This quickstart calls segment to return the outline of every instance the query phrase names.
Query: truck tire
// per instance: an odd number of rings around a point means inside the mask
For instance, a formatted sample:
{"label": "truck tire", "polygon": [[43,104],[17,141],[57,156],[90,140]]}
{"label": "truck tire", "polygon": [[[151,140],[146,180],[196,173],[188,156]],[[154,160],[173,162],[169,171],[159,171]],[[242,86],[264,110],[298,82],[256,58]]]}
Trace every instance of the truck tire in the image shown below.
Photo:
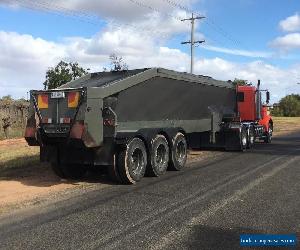
{"label": "truck tire", "polygon": [[144,142],[138,138],[134,138],[127,144],[125,149],[119,151],[117,158],[117,168],[120,178],[121,182],[124,184],[134,184],[139,181],[144,177],[146,169],[147,163],[147,154]]}
{"label": "truck tire", "polygon": [[255,140],[255,132],[253,127],[251,127],[253,126],[249,127],[247,133],[248,137],[247,142],[247,148],[249,149],[253,148]]}
{"label": "truck tire", "polygon": [[76,180],[81,178],[85,175],[87,171],[87,167],[83,165],[79,164],[63,164],[62,166],[62,170],[64,174],[67,178]]}
{"label": "truck tire", "polygon": [[247,130],[243,125],[240,132],[240,151],[245,151],[249,142],[248,141]]}
{"label": "truck tire", "polygon": [[156,135],[151,142],[151,146],[150,153],[149,157],[150,159],[147,169],[147,173],[149,176],[153,176],[157,177],[164,174],[167,170],[169,162],[169,148],[167,139],[162,135]]}
{"label": "truck tire", "polygon": [[266,132],[266,137],[264,138],[264,142],[267,143],[271,143],[272,139],[272,135],[273,131],[272,127],[269,123],[269,128],[267,134]]}
{"label": "truck tire", "polygon": [[114,182],[121,183],[121,179],[119,174],[117,165],[116,160],[116,155],[114,155],[114,164],[112,166],[108,166],[107,168],[107,172],[110,180]]}
{"label": "truck tire", "polygon": [[59,177],[63,179],[67,177],[66,176],[63,171],[62,168],[61,164],[57,163],[51,163],[51,167],[54,173]]}
{"label": "truck tire", "polygon": [[169,168],[170,170],[174,170],[178,171],[182,169],[185,165],[187,158],[187,144],[185,136],[181,133],[179,131],[172,140],[172,145],[170,154],[171,158]]}

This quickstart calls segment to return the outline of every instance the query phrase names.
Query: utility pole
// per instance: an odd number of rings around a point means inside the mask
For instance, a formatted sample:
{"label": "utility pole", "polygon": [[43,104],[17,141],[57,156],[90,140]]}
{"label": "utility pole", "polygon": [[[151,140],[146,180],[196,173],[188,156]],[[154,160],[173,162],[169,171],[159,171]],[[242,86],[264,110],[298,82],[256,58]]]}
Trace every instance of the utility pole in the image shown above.
{"label": "utility pole", "polygon": [[194,48],[195,44],[199,43],[200,44],[205,42],[205,40],[201,40],[197,41],[194,40],[194,28],[195,20],[202,19],[206,17],[200,16],[194,17],[194,15],[192,12],[192,17],[187,19],[183,19],[180,21],[191,21],[191,40],[189,41],[183,42],[180,44],[190,44],[191,46],[191,61],[190,70],[191,74],[193,74],[194,62]]}

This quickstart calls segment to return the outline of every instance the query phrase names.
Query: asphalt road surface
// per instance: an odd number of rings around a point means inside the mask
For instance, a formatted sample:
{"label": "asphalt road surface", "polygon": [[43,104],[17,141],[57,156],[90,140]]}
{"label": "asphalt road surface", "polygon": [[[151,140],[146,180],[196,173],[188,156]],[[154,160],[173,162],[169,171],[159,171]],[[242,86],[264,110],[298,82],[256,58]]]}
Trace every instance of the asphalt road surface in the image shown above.
{"label": "asphalt road surface", "polygon": [[115,185],[108,188],[79,193],[76,197],[61,201],[43,208],[35,209],[0,219],[0,249],[239,249],[239,237],[241,233],[257,233],[288,234],[300,232],[300,133],[290,136],[274,138],[273,143],[268,145],[258,143],[254,149],[243,153],[225,152],[220,154],[215,158],[204,161],[191,163],[182,172],[169,172],[161,178],[144,178],[141,183],[133,186]]}

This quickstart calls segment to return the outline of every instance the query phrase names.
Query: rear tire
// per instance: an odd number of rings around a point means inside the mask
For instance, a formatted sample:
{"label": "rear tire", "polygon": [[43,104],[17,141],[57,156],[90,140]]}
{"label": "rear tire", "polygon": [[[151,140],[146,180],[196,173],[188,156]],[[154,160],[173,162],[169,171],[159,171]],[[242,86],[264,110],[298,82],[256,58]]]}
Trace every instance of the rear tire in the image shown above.
{"label": "rear tire", "polygon": [[62,166],[62,170],[65,176],[70,179],[74,179],[75,180],[80,179],[85,175],[87,171],[87,167],[83,165],[79,164],[63,164]]}
{"label": "rear tire", "polygon": [[269,128],[267,134],[266,132],[266,137],[264,138],[264,142],[267,143],[271,143],[272,139],[272,137],[273,129],[271,124],[269,124]]}
{"label": "rear tire", "polygon": [[242,126],[240,134],[240,151],[245,151],[247,147],[248,143],[248,139],[247,132],[246,128],[243,126]]}
{"label": "rear tire", "polygon": [[166,173],[168,167],[169,161],[169,148],[167,139],[162,135],[156,135],[154,139],[153,139],[151,143],[150,158],[150,164],[148,164],[147,173],[149,176],[153,176],[157,177]]}
{"label": "rear tire", "polygon": [[170,154],[171,156],[170,164],[169,166],[170,170],[174,170],[178,171],[184,168],[187,158],[187,144],[185,136],[181,133],[179,131],[172,140],[172,145]]}
{"label": "rear tire", "polygon": [[116,160],[116,155],[114,155],[114,164],[112,166],[108,166],[107,168],[107,172],[110,180],[114,182],[121,183],[121,179],[119,174]]}
{"label": "rear tire", "polygon": [[139,181],[144,177],[146,169],[147,163],[147,154],[144,142],[138,138],[133,138],[126,146],[126,148],[122,150],[118,153],[117,162],[117,171],[119,174],[121,182],[125,184],[134,184]]}
{"label": "rear tire", "polygon": [[61,164],[57,163],[51,163],[51,167],[54,173],[59,177],[63,179],[67,177],[66,176],[63,171],[62,168]]}
{"label": "rear tire", "polygon": [[249,127],[248,132],[247,130],[248,134],[247,132],[248,137],[247,142],[248,140],[247,147],[249,149],[253,148],[255,140],[255,132],[253,127]]}

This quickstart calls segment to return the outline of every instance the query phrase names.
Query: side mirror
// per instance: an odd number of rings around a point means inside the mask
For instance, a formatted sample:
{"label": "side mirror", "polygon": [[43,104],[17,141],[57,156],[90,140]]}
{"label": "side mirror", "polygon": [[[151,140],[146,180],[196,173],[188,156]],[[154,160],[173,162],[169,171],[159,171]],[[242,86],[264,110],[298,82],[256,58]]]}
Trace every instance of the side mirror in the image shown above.
{"label": "side mirror", "polygon": [[266,93],[266,103],[269,104],[270,98],[270,93],[268,90]]}

